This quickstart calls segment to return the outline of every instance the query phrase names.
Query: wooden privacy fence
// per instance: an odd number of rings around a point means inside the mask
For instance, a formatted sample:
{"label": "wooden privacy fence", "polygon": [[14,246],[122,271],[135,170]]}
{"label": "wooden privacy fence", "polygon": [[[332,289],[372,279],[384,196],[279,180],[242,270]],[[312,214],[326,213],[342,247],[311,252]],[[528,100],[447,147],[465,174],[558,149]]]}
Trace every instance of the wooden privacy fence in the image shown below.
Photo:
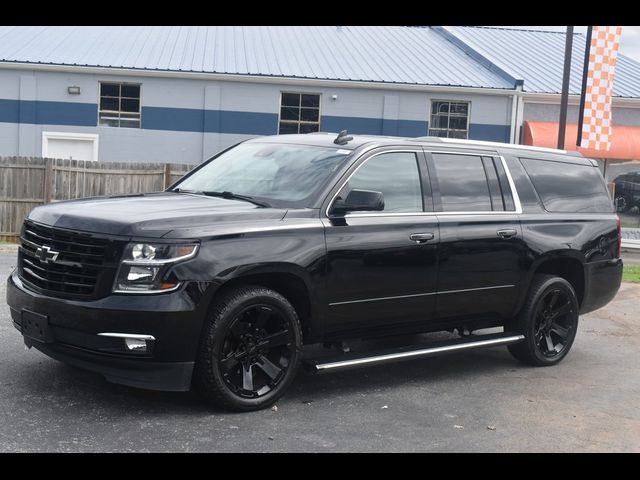
{"label": "wooden privacy fence", "polygon": [[150,192],[163,190],[176,181],[194,166],[181,164],[109,162],[104,163],[75,160],[32,157],[0,157],[0,241],[11,242],[18,241],[23,218],[36,206],[56,201],[93,196]]}

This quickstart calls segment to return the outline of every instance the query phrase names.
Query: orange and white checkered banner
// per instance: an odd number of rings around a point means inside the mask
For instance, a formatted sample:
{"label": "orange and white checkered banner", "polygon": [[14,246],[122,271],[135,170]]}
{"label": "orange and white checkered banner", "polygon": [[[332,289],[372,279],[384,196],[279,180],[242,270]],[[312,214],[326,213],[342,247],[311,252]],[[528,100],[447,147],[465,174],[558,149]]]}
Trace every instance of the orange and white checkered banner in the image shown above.
{"label": "orange and white checkered banner", "polygon": [[583,121],[579,146],[592,149],[609,151],[611,146],[612,124],[612,110],[611,105],[614,74],[622,27],[618,26],[593,26],[588,61],[588,69],[584,97]]}

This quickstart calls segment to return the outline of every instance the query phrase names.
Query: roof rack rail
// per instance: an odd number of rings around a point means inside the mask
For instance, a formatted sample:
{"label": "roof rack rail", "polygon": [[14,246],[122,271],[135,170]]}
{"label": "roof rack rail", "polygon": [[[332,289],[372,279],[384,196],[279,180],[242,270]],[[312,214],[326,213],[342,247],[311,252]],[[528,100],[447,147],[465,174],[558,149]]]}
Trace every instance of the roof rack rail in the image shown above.
{"label": "roof rack rail", "polygon": [[576,151],[571,151],[527,145],[515,144],[500,142],[495,142],[478,140],[460,139],[445,138],[430,136],[422,136],[420,137],[415,137],[414,140],[421,141],[426,141],[438,143],[450,143],[454,144],[457,143],[469,145],[474,145],[498,148],[507,148],[520,149],[544,152],[568,154],[574,156],[583,157],[583,155]]}

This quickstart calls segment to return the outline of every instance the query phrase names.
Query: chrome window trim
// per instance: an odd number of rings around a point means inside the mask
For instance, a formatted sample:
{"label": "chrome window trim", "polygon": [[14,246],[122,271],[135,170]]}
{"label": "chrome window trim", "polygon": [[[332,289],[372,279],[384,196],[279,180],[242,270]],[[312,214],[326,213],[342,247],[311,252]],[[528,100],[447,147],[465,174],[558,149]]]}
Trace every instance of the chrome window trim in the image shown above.
{"label": "chrome window trim", "polygon": [[501,155],[497,156],[501,161],[506,174],[509,185],[510,186],[515,208],[514,213],[521,214],[522,212],[522,207],[517,189],[516,189],[514,180],[510,171],[507,165],[506,159]]}
{"label": "chrome window trim", "polygon": [[[423,211],[417,212],[378,213],[374,212],[370,213],[365,213],[345,214],[344,218],[394,217],[409,216],[440,216],[483,215],[500,216],[522,214],[522,207],[516,187],[512,176],[504,157],[494,152],[480,153],[463,152],[456,150],[432,150],[427,147],[423,147],[425,153],[448,154],[455,154],[473,156],[489,156],[493,158],[499,158],[503,166],[514,202],[515,210],[503,211],[465,211],[447,212],[439,211],[427,212]],[[363,161],[347,178],[340,186],[337,191],[333,196],[325,211],[325,217],[330,218],[329,213],[338,194],[354,174],[370,159],[378,155],[385,153],[404,152],[418,153],[423,153],[423,150],[413,149],[404,149],[400,150],[387,150],[373,154]]]}
{"label": "chrome window trim", "polygon": [[399,212],[397,213],[359,213],[351,214],[349,213],[345,214],[344,218],[353,218],[376,217],[392,217],[415,216],[428,216],[435,217],[437,212],[414,212],[416,213],[408,212]]}
{"label": "chrome window trim", "polygon": [[405,295],[384,297],[376,297],[368,299],[362,299],[329,303],[329,306],[369,302],[388,300],[400,299],[424,296],[465,292],[487,290],[491,289],[514,288],[516,285],[497,285],[499,286],[482,287],[465,289],[442,291],[438,291],[425,293]]}
{"label": "chrome window trim", "polygon": [[[338,195],[351,178],[357,171],[371,159],[381,154],[394,153],[412,153],[416,154],[416,162],[420,161],[418,155],[423,153],[422,147],[417,147],[412,149],[399,149],[385,150],[372,154],[363,161],[356,168],[339,187],[329,203],[325,211],[325,215],[327,218],[331,218],[329,213]],[[418,212],[376,213],[378,212],[367,213],[345,214],[344,218],[364,217],[387,216],[411,216],[428,214],[433,216],[435,212],[426,212],[422,210]]]}
{"label": "chrome window trim", "polygon": [[515,187],[514,181],[506,162],[504,156],[493,153],[481,153],[461,152],[454,150],[449,151],[427,150],[428,153],[443,154],[465,155],[470,156],[489,156],[493,158],[499,158],[502,164],[506,174],[508,182],[514,202],[515,210],[501,211],[495,211],[491,210],[487,211],[457,211],[449,212],[439,211],[435,212],[437,216],[446,216],[450,215],[454,216],[458,215],[493,215],[502,216],[507,215],[522,214],[522,208],[518,193]]}

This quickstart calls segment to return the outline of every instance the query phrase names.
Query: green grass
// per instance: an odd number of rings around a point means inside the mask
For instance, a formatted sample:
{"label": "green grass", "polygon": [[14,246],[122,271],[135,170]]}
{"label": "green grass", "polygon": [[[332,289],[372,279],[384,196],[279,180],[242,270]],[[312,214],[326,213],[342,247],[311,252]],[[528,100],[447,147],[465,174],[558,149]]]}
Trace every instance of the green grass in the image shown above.
{"label": "green grass", "polygon": [[640,283],[640,266],[625,266],[623,270],[623,281],[625,282]]}

